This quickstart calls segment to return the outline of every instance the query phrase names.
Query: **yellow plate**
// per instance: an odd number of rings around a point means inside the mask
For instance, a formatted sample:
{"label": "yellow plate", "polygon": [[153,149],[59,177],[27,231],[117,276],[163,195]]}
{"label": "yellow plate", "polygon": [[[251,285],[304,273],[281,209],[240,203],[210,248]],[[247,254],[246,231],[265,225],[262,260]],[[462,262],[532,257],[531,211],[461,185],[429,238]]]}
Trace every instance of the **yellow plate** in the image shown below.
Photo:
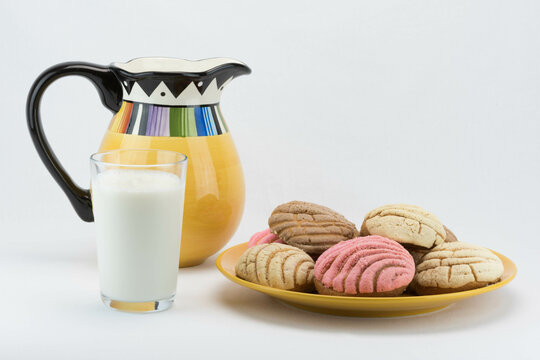
{"label": "yellow plate", "polygon": [[448,294],[421,296],[377,297],[348,297],[303,293],[277,289],[249,282],[238,278],[235,274],[235,265],[238,259],[247,248],[248,244],[244,243],[232,247],[222,252],[216,260],[216,266],[229,280],[246,287],[269,295],[295,307],[305,310],[322,313],[345,316],[379,317],[405,316],[426,313],[442,309],[457,301],[494,290],[507,284],[515,277],[517,270],[515,264],[504,255],[494,252],[502,261],[504,266],[504,271],[500,282],[489,286],[477,289]]}

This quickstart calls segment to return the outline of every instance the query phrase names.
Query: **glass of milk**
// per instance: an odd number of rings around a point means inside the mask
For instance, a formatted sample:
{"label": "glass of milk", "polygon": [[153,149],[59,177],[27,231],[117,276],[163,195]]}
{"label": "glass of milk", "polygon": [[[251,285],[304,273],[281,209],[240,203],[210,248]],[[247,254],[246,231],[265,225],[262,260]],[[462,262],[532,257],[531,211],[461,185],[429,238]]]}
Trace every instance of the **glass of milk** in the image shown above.
{"label": "glass of milk", "polygon": [[125,149],[95,154],[91,156],[91,189],[93,210],[97,234],[97,253],[102,301],[109,307],[118,310],[140,312],[151,312],[164,310],[170,307],[174,300],[176,289],[181,237],[187,162],[187,156],[172,151]]}

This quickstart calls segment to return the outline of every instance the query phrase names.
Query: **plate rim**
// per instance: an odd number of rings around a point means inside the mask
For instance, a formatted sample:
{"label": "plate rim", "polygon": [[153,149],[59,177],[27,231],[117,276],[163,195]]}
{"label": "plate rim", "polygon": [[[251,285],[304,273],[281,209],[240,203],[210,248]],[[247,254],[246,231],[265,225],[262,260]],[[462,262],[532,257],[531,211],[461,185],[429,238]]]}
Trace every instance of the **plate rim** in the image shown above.
{"label": "plate rim", "polygon": [[250,282],[242,279],[224,269],[222,265],[222,259],[226,254],[234,249],[242,246],[246,246],[248,242],[238,244],[234,245],[222,251],[217,258],[215,263],[218,270],[229,280],[242,286],[270,295],[288,295],[308,299],[319,299],[321,300],[355,302],[375,301],[379,303],[387,302],[388,303],[407,300],[415,300],[419,301],[426,300],[453,300],[455,301],[495,290],[511,282],[517,276],[517,267],[511,259],[500,253],[490,249],[494,254],[510,263],[510,267],[513,271],[509,277],[494,284],[475,289],[450,293],[431,295],[399,296],[391,297],[369,297],[347,296],[323,295],[323,294],[299,292],[288,290],[278,289]]}

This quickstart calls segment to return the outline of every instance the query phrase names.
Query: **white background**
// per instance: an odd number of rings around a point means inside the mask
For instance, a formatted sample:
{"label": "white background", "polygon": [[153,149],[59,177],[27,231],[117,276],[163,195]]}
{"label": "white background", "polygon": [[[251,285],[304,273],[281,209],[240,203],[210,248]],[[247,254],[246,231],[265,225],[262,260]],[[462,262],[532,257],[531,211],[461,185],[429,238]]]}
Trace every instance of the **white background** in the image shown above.
{"label": "white background", "polygon": [[[321,358],[330,356],[424,358],[534,358],[539,334],[538,285],[540,178],[540,3],[536,1],[330,1],[318,6],[312,1],[156,1],[31,2],[2,0],[0,6],[1,98],[3,111],[1,126],[0,359],[74,359],[253,358]],[[215,255],[201,266],[179,271],[179,294],[174,308],[163,313],[142,316],[108,311],[99,301],[93,225],[80,222],[62,192],[41,164],[28,135],[24,111],[26,95],[35,77],[48,66],[73,59],[104,64],[144,56],[168,56],[194,59],[218,56],[238,57],[253,69],[252,75],[236,79],[225,89],[221,107],[234,136],[244,169],[248,191],[243,220],[230,245],[246,241],[252,233],[264,229],[268,215],[277,204],[295,199],[316,202],[333,208],[360,224],[366,211],[385,203],[414,203],[433,211],[463,240],[492,248],[515,260],[519,270],[516,280],[503,289],[465,301],[433,315],[393,319],[359,319],[318,315],[283,306],[265,296],[228,282],[214,267]],[[81,185],[88,186],[88,156],[97,149],[111,116],[100,103],[92,84],[79,77],[58,80],[46,93],[42,109],[45,130],[60,160]]]}

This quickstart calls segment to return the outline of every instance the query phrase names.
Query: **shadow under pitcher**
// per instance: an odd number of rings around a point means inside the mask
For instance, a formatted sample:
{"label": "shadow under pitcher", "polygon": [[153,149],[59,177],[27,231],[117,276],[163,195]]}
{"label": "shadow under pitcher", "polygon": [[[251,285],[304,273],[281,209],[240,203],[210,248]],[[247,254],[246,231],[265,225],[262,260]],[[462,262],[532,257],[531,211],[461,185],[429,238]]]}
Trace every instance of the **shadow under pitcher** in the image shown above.
{"label": "shadow under pitcher", "polygon": [[49,145],[42,127],[39,108],[43,93],[50,84],[59,78],[69,75],[83,76],[91,81],[98,91],[103,105],[114,113],[98,151],[102,152],[117,149],[154,149],[169,150],[185,154],[189,159],[187,173],[182,238],[179,267],[187,267],[197,265],[226,245],[238,227],[243,211],[245,196],[244,180],[240,161],[232,138],[219,106],[221,91],[233,78],[252,72],[244,63],[228,58],[214,58],[196,61],[171,58],[138,58],[125,63],[112,63],[110,67],[80,62],[69,62],[56,65],[43,72],[35,81],[29,93],[26,108],[28,126],[34,144],[41,159],[50,173],[65,193],[81,219],[90,223],[94,219],[90,191],[75,184],[60,163]]}

